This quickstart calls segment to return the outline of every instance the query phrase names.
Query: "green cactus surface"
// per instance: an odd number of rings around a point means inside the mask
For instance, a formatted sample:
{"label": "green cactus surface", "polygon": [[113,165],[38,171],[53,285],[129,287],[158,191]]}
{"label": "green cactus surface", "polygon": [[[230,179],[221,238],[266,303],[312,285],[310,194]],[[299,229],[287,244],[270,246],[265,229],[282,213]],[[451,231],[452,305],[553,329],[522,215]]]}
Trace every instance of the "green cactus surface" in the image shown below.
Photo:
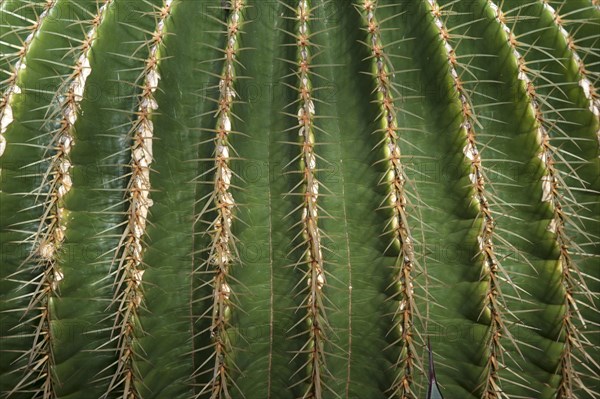
{"label": "green cactus surface", "polygon": [[434,399],[599,399],[600,391],[600,2],[589,0],[0,0],[0,397],[12,399]]}

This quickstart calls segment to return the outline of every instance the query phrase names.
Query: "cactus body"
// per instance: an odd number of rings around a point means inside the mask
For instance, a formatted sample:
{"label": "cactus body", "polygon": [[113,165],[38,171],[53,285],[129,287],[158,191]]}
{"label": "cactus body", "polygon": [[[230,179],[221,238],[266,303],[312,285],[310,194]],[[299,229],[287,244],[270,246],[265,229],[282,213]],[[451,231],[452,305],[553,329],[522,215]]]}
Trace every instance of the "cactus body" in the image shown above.
{"label": "cactus body", "polygon": [[453,1],[449,0],[290,0],[271,2],[252,0],[0,0],[0,393],[7,398],[327,399],[332,398],[599,398],[600,186],[600,9],[596,0]]}

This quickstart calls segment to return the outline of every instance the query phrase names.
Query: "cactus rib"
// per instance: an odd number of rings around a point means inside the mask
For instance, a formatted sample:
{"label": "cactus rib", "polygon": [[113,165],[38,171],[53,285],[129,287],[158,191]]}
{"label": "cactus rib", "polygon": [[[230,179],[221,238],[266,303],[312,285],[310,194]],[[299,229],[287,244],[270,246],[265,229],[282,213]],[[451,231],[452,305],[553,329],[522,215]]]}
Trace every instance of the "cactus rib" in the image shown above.
{"label": "cactus rib", "polygon": [[37,16],[36,20],[31,20],[23,16],[16,12],[5,11],[18,18],[31,23],[31,26],[25,29],[29,32],[20,47],[12,46],[16,51],[17,58],[14,64],[10,65],[12,71],[7,79],[3,83],[7,82],[7,87],[2,91],[0,99],[0,157],[4,154],[7,144],[5,134],[9,126],[13,121],[13,115],[11,103],[15,100],[13,98],[15,94],[19,94],[21,90],[18,84],[19,72],[27,68],[27,55],[32,43],[40,30],[45,18],[56,4],[57,0],[46,0],[41,13]]}
{"label": "cactus rib", "polygon": [[[43,194],[44,199],[43,203],[44,209],[34,240],[33,251],[23,264],[33,259],[42,270],[36,289],[27,310],[39,309],[41,313],[35,336],[34,345],[30,353],[29,364],[40,370],[40,378],[44,378],[43,391],[44,398],[56,395],[56,383],[53,369],[54,365],[53,343],[50,322],[52,315],[50,302],[52,296],[58,295],[60,281],[66,278],[60,266],[60,254],[67,227],[65,218],[67,212],[65,208],[64,198],[72,187],[70,152],[74,143],[74,127],[78,118],[79,104],[82,100],[87,78],[91,72],[88,58],[97,28],[101,23],[106,7],[113,0],[106,0],[90,20],[82,22],[82,27],[89,29],[80,46],[75,49],[79,52],[72,72],[66,79],[54,100],[58,101],[57,110],[51,113],[49,120],[53,120],[58,115],[58,128],[51,132],[52,140],[49,147],[56,151],[50,158],[50,164],[39,188],[38,195]],[[32,383],[30,371],[14,389],[18,390]],[[24,48],[22,57],[18,62],[25,66],[26,49],[30,42]],[[46,7],[40,18],[51,10],[52,2],[47,2]],[[15,73],[15,80],[12,93],[18,92]]]}
{"label": "cactus rib", "polygon": [[[563,19],[558,11],[556,10],[550,5],[549,0],[540,0],[543,2],[544,10],[552,15],[552,19],[559,31],[563,39],[566,43],[573,61],[577,64],[579,75],[579,84],[589,104],[589,110],[598,118],[600,118],[600,95],[595,87],[589,71],[586,66],[584,61],[578,52],[578,47],[574,39],[569,32],[565,29]],[[596,133],[600,145],[600,126]]]}
{"label": "cactus rib", "polygon": [[151,184],[151,165],[153,161],[152,141],[154,134],[154,126],[151,119],[153,113],[159,108],[154,96],[161,76],[158,71],[161,56],[160,51],[166,33],[165,24],[174,6],[172,0],[164,0],[162,7],[156,7],[155,16],[157,21],[156,28],[148,42],[149,54],[144,62],[136,118],[131,129],[132,138],[130,167],[131,171],[126,193],[126,199],[129,205],[127,212],[127,223],[114,256],[120,257],[115,271],[113,306],[116,306],[112,335],[117,341],[118,362],[105,395],[107,397],[120,387],[123,397],[132,398],[140,398],[137,369],[135,365],[136,356],[140,355],[135,342],[142,329],[139,320],[139,309],[143,302],[143,253],[145,245],[143,239],[146,233],[146,227],[149,210],[153,203],[150,198]]}
{"label": "cactus rib", "polygon": [[461,127],[466,134],[466,144],[463,150],[464,155],[470,162],[470,172],[469,177],[475,193],[473,197],[477,204],[479,214],[478,218],[482,221],[481,230],[477,237],[479,251],[478,255],[482,255],[482,279],[487,278],[487,287],[485,296],[483,312],[487,309],[490,313],[490,331],[487,346],[489,354],[485,370],[486,377],[483,386],[483,398],[494,399],[507,396],[502,389],[500,371],[505,367],[503,358],[506,351],[501,341],[502,336],[512,342],[518,350],[515,340],[506,325],[505,314],[510,314],[503,298],[501,287],[501,281],[505,281],[517,289],[509,275],[499,261],[494,247],[495,229],[495,222],[489,200],[490,194],[486,188],[486,180],[481,153],[478,148],[476,128],[477,122],[471,101],[457,70],[461,65],[454,49],[451,43],[452,37],[441,20],[442,11],[435,0],[429,0],[432,14],[440,31],[440,35],[448,60],[450,73],[461,104]]}
{"label": "cactus rib", "polygon": [[[196,222],[202,221],[206,212],[214,210],[218,214],[210,224],[211,243],[207,259],[202,266],[213,268],[212,291],[212,303],[207,312],[212,312],[210,330],[212,352],[198,370],[213,358],[213,365],[210,371],[210,380],[196,396],[209,395],[211,399],[231,399],[231,384],[230,369],[233,365],[232,356],[232,346],[229,328],[233,303],[232,299],[233,293],[229,282],[231,266],[239,260],[232,228],[235,217],[233,212],[236,205],[231,190],[233,172],[230,166],[231,159],[230,152],[235,152],[230,141],[231,135],[235,133],[232,129],[233,112],[232,108],[237,95],[235,87],[237,58],[240,50],[240,37],[246,3],[244,0],[231,0],[228,9],[229,15],[227,21],[223,24],[226,28],[226,44],[223,53],[224,66],[218,86],[219,92],[217,116],[218,120],[214,140],[214,177],[213,188],[204,208],[196,218]],[[210,208],[212,203],[215,208]]]}
{"label": "cactus rib", "polygon": [[[565,290],[565,310],[563,320],[564,346],[559,363],[561,378],[556,397],[574,397],[574,385],[585,390],[586,388],[574,367],[575,358],[574,351],[582,348],[584,338],[573,322],[573,317],[579,317],[585,327],[585,322],[579,310],[575,296],[575,289],[578,285],[588,292],[585,282],[571,256],[569,247],[571,242],[565,230],[565,215],[563,210],[562,199],[565,195],[561,193],[561,179],[555,165],[554,155],[558,150],[552,146],[542,109],[543,101],[539,98],[530,75],[530,70],[526,65],[525,59],[519,51],[519,43],[513,31],[507,26],[505,14],[492,0],[488,0],[489,7],[494,11],[496,22],[501,26],[518,66],[518,78],[524,85],[524,90],[528,100],[528,105],[536,123],[537,141],[540,147],[539,156],[545,171],[542,177],[542,195],[541,202],[550,204],[553,216],[547,227],[549,231],[555,234],[556,244],[560,252],[559,263],[562,274],[562,284]],[[586,357],[585,351],[581,351],[588,361],[595,361]]]}
{"label": "cactus rib", "polygon": [[303,278],[307,285],[306,290],[307,294],[299,308],[306,308],[306,313],[301,322],[306,322],[308,329],[305,333],[309,338],[297,354],[308,354],[308,359],[305,364],[307,375],[302,381],[307,381],[307,386],[302,399],[322,399],[324,391],[328,388],[324,380],[324,375],[327,369],[325,358],[326,333],[328,326],[325,314],[324,297],[323,291],[326,285],[326,273],[324,267],[322,240],[322,232],[318,224],[320,206],[318,200],[321,183],[317,177],[317,156],[315,150],[315,135],[318,128],[313,124],[316,112],[311,78],[313,57],[312,50],[314,46],[310,25],[313,9],[308,0],[300,0],[294,10],[297,27],[293,36],[296,40],[297,56],[296,74],[298,78],[298,106],[297,117],[301,148],[298,158],[301,164],[302,184],[301,227],[303,254],[304,261],[298,260],[299,264],[306,263],[308,267]]}
{"label": "cactus rib", "polygon": [[393,211],[393,215],[390,221],[394,244],[401,246],[397,261],[400,265],[394,277],[393,285],[401,288],[394,296],[400,297],[394,315],[394,325],[401,333],[397,342],[401,342],[400,356],[396,363],[399,373],[391,389],[397,395],[402,398],[415,398],[416,394],[413,385],[415,368],[422,369],[415,346],[415,336],[420,338],[420,332],[415,330],[415,318],[419,317],[414,294],[414,274],[420,271],[416,262],[413,241],[406,211],[407,201],[405,193],[406,178],[398,138],[398,128],[396,118],[396,107],[392,93],[391,76],[387,65],[388,61],[385,47],[381,38],[379,23],[376,17],[377,1],[365,0],[356,5],[366,21],[368,37],[367,45],[371,53],[379,105],[381,110],[379,117],[384,137],[381,141],[387,156],[388,169],[385,174],[386,182],[389,187],[389,193],[385,199]]}

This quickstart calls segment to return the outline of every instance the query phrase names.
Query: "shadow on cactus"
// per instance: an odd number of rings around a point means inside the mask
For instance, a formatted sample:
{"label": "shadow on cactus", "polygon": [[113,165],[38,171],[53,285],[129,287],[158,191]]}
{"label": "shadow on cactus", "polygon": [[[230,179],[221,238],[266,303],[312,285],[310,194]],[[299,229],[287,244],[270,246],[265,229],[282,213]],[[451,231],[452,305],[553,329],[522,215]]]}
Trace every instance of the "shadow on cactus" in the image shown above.
{"label": "shadow on cactus", "polygon": [[0,0],[0,398],[141,399],[390,399],[479,398],[600,399],[599,361],[600,223],[600,6],[596,0],[352,0],[228,0]]}

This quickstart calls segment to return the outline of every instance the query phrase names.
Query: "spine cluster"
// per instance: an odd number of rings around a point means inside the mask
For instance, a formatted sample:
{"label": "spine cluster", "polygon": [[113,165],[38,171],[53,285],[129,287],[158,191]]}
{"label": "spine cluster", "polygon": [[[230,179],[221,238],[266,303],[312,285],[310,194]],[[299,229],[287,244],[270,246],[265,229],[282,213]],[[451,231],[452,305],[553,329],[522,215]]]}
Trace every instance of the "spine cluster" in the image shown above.
{"label": "spine cluster", "polygon": [[211,225],[211,246],[207,263],[214,273],[213,284],[211,325],[210,330],[213,343],[213,352],[208,359],[213,359],[210,382],[206,384],[198,396],[209,394],[212,399],[230,398],[230,360],[232,348],[228,329],[233,305],[231,300],[232,290],[228,282],[231,268],[236,259],[235,239],[232,232],[234,217],[235,200],[230,189],[233,173],[230,167],[231,158],[229,153],[234,151],[230,144],[233,114],[232,109],[236,96],[234,85],[236,78],[235,65],[238,61],[240,28],[246,4],[244,0],[233,0],[228,3],[229,15],[226,25],[226,46],[224,50],[224,66],[219,83],[219,93],[217,119],[214,141],[214,184],[211,196],[216,216]]}
{"label": "spine cluster", "polygon": [[416,398],[413,388],[413,382],[419,357],[414,344],[415,340],[415,318],[417,313],[415,301],[414,282],[414,275],[416,266],[414,246],[409,227],[406,209],[407,203],[405,188],[406,179],[401,157],[395,107],[391,79],[391,74],[388,68],[384,46],[381,38],[380,27],[375,15],[375,11],[377,7],[376,1],[364,0],[360,5],[361,12],[366,19],[367,24],[368,40],[367,44],[371,52],[374,65],[374,76],[376,81],[378,102],[381,109],[381,118],[384,150],[386,154],[388,169],[385,176],[386,183],[389,187],[389,193],[386,199],[389,203],[388,207],[392,209],[393,214],[389,224],[394,243],[400,247],[399,266],[394,277],[395,286],[400,290],[396,295],[399,300],[398,306],[395,312],[395,327],[399,330],[401,337],[398,341],[402,344],[400,358],[398,362],[400,373],[394,383],[393,389],[400,398]]}
{"label": "spine cluster", "polygon": [[121,387],[124,397],[131,399],[140,397],[135,381],[136,373],[134,363],[136,354],[134,343],[139,326],[139,309],[143,301],[142,281],[144,272],[143,265],[144,238],[149,210],[153,204],[150,197],[151,185],[150,171],[153,160],[152,142],[154,134],[154,128],[151,116],[159,108],[154,96],[158,87],[160,76],[158,69],[160,61],[160,48],[166,34],[165,23],[171,12],[173,0],[165,0],[162,7],[156,10],[157,26],[148,43],[149,49],[142,76],[141,93],[138,100],[137,117],[133,124],[130,166],[131,170],[130,179],[126,192],[129,207],[127,211],[127,224],[119,246],[122,250],[115,281],[115,295],[112,302],[117,304],[116,316],[113,329],[113,337],[117,337],[118,364],[106,395]]}
{"label": "spine cluster", "polygon": [[[575,296],[576,287],[581,284],[575,279],[577,275],[583,281],[571,257],[569,249],[570,243],[565,230],[566,216],[561,202],[560,187],[561,179],[555,165],[554,154],[557,150],[552,146],[541,108],[542,101],[538,98],[533,82],[529,77],[529,71],[524,58],[518,50],[519,43],[515,35],[506,24],[506,18],[501,9],[490,0],[489,4],[496,14],[496,21],[501,25],[510,47],[518,64],[518,78],[525,86],[531,112],[535,117],[537,128],[537,137],[540,147],[539,157],[544,166],[545,174],[542,178],[542,196],[541,201],[550,204],[553,212],[553,217],[548,226],[548,230],[555,234],[557,244],[560,250],[559,265],[562,271],[562,281],[565,292],[565,301],[566,309],[563,321],[563,331],[565,335],[565,345],[560,362],[560,368],[562,376],[557,397],[572,397],[574,385],[585,387],[575,368],[575,360],[574,349],[581,348],[581,335],[574,323],[574,316],[578,316],[583,322],[583,318],[580,314]],[[583,78],[585,87],[590,82]],[[592,105],[594,108],[594,98],[590,96]],[[591,111],[596,113],[597,109]]]}

